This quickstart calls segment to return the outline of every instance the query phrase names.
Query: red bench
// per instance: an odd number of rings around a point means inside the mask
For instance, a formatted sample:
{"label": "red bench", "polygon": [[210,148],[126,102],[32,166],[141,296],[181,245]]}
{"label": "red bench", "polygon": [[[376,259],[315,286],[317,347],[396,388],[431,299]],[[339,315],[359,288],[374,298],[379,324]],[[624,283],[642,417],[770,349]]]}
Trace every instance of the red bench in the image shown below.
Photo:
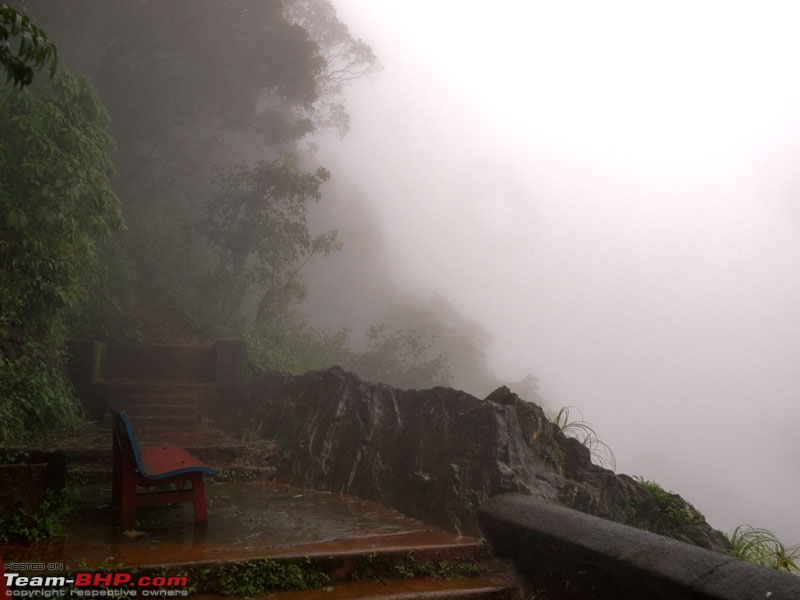
{"label": "red bench", "polygon": [[[113,436],[113,468],[112,501],[121,506],[121,526],[125,531],[134,527],[134,514],[136,506],[190,502],[194,505],[195,524],[205,526],[208,520],[203,475],[217,475],[217,470],[209,466],[182,448],[175,446],[159,446],[140,449],[127,414],[123,411],[111,408],[114,421]],[[139,488],[162,488],[174,485],[174,489],[164,489],[157,491],[139,491]]]}

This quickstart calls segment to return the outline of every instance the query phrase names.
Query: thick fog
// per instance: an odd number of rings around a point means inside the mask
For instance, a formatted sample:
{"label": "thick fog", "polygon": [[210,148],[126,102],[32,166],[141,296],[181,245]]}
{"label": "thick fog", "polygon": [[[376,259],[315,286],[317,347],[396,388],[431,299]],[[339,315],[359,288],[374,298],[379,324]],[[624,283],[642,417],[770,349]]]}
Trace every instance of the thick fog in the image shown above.
{"label": "thick fog", "polygon": [[798,10],[792,3],[619,3],[335,0],[342,21],[374,48],[384,68],[377,77],[357,82],[347,93],[353,128],[348,136],[318,138],[320,162],[357,183],[383,233],[383,246],[399,287],[415,294],[439,293],[491,334],[490,362],[499,377],[512,380],[533,372],[548,406],[576,405],[617,456],[618,471],[652,478],[695,504],[715,527],[729,532],[740,522],[771,529],[786,543],[800,543],[800,102]]}

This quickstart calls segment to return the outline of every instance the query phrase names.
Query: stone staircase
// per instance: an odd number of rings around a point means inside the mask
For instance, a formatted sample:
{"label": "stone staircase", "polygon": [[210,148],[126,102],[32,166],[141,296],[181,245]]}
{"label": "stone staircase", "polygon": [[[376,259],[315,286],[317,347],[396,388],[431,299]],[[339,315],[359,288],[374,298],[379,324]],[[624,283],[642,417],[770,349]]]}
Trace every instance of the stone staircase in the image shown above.
{"label": "stone staircase", "polygon": [[[199,597],[209,600],[224,596],[266,598],[286,600],[311,600],[319,598],[398,599],[430,599],[434,598],[520,600],[512,571],[503,563],[491,556],[486,545],[475,539],[457,537],[437,530],[414,530],[405,532],[306,544],[284,549],[278,556],[265,560],[259,559],[236,563],[235,569],[242,574],[242,587],[238,589],[235,581],[219,585],[231,569],[231,565],[204,566],[205,574]],[[259,575],[272,579],[272,573],[285,573],[294,568],[292,577],[282,580],[279,575],[272,590],[260,589]],[[279,589],[285,582],[288,587],[304,575],[311,583],[308,589]]]}
{"label": "stone staircase", "polygon": [[226,477],[249,479],[274,476],[275,444],[266,440],[244,443],[219,426],[219,415],[230,411],[240,397],[246,374],[246,347],[243,342],[229,341],[207,345],[162,345],[106,344],[95,342],[71,342],[69,372],[77,396],[95,425],[72,440],[49,440],[46,445],[61,448],[76,479],[92,483],[111,480],[111,421],[107,408],[112,405],[128,412],[141,446],[164,445],[181,446],[208,463],[219,467]]}
{"label": "stone staircase", "polygon": [[[299,563],[306,569],[317,565],[328,578],[325,584],[311,589],[262,592],[253,595],[234,592],[233,597],[250,597],[281,600],[349,599],[394,600],[472,599],[477,600],[521,600],[513,578],[506,566],[493,559],[471,556],[463,551],[458,554],[447,548],[432,548],[416,547],[408,551],[357,552],[345,557],[340,555],[312,556],[304,557]],[[208,600],[219,600],[232,597],[202,592],[196,597]],[[380,563],[378,570],[367,566],[371,563]],[[326,571],[325,563],[337,566]],[[469,570],[467,574],[458,573],[458,569]],[[443,556],[451,556],[452,564]]]}
{"label": "stone staircase", "polygon": [[69,348],[71,359],[69,367],[70,376],[76,392],[88,414],[96,420],[102,419],[109,404],[113,404],[126,411],[134,419],[173,423],[191,423],[204,420],[214,421],[226,406],[235,403],[245,382],[246,366],[246,348],[243,342],[218,342],[209,346],[142,345],[128,344],[102,344],[94,342],[72,342]]}
{"label": "stone staircase", "polygon": [[210,418],[217,400],[216,384],[206,384],[171,382],[97,382],[95,388],[111,403],[126,411],[132,420],[145,419],[178,423],[195,422],[204,418]]}

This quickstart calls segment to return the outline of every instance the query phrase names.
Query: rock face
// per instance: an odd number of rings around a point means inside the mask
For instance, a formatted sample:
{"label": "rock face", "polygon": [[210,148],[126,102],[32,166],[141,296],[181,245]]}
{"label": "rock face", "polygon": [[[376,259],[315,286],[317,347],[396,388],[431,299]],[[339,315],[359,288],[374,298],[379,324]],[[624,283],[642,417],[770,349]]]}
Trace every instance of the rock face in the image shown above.
{"label": "rock face", "polygon": [[[294,377],[284,373],[269,374],[253,384],[239,416],[262,437],[276,440],[280,449],[279,477],[305,487],[355,495],[390,505],[414,517],[463,534],[478,534],[477,508],[491,496],[509,491],[530,494],[594,515],[635,526],[718,551],[727,547],[726,537],[706,524],[701,516],[688,524],[676,524],[674,517],[660,507],[652,492],[631,477],[616,474],[593,464],[588,449],[574,439],[566,437],[545,415],[540,406],[522,400],[503,386],[482,400],[458,390],[440,387],[427,390],[403,390],[360,380],[356,375],[335,367]],[[675,505],[699,515],[690,505],[675,495]]]}

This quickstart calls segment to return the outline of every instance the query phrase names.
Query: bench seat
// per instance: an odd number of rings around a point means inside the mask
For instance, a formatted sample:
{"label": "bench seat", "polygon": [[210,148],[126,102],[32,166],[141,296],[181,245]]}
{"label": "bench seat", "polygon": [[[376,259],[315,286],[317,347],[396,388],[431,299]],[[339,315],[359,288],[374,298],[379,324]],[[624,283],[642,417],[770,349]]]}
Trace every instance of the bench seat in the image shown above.
{"label": "bench seat", "polygon": [[182,448],[175,446],[159,446],[140,449],[142,468],[141,474],[146,478],[156,480],[162,479],[198,471],[213,476],[217,474],[217,470],[209,466]]}
{"label": "bench seat", "polygon": [[[111,412],[114,420],[113,437],[113,467],[112,502],[120,505],[121,527],[125,530],[133,529],[135,508],[142,505],[165,504],[188,502],[193,503],[196,525],[205,526],[208,520],[203,477],[216,475],[217,471],[184,449],[176,446],[158,446],[140,449],[128,416],[125,412],[112,407]],[[157,487],[159,491],[144,491]]]}

